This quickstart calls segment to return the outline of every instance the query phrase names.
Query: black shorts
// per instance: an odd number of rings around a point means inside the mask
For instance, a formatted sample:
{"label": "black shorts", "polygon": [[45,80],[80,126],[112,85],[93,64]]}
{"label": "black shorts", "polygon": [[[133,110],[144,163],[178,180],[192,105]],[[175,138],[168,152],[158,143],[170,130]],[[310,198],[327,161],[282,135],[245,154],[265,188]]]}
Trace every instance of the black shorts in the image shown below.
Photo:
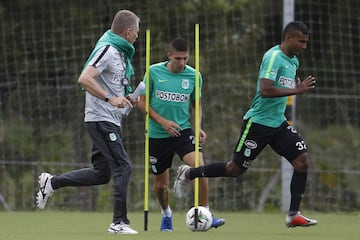
{"label": "black shorts", "polygon": [[233,160],[239,167],[245,170],[251,165],[253,161],[268,144],[272,147],[271,148],[281,156],[285,157],[290,162],[291,162],[302,153],[307,152],[306,144],[297,132],[296,129],[289,125],[286,121],[282,123],[280,127],[274,128],[269,127],[255,123],[254,123],[249,119],[244,121],[241,131],[240,136],[234,151]]}
{"label": "black shorts", "polygon": [[[156,138],[149,138],[149,150],[151,170],[153,174],[157,175],[163,173],[166,169],[171,168],[173,158],[175,153],[182,159],[186,154],[195,151],[195,135],[193,129],[187,129],[180,131],[181,135],[180,137]],[[201,144],[199,147],[199,151],[201,151]]]}

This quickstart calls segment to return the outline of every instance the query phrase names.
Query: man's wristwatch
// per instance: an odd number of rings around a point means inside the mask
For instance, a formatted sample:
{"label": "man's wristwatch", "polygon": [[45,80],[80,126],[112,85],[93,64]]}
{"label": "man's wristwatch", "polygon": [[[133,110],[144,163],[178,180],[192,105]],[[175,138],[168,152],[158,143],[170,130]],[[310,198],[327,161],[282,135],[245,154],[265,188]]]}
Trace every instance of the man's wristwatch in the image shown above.
{"label": "man's wristwatch", "polygon": [[110,101],[108,100],[113,96],[111,94],[107,93],[104,100],[106,102]]}

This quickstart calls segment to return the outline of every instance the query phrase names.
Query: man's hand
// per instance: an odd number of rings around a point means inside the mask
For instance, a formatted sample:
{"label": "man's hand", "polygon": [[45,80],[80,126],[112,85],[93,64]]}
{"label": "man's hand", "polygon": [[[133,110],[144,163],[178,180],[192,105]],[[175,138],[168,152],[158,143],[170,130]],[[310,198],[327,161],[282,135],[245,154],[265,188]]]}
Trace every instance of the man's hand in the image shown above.
{"label": "man's hand", "polygon": [[316,78],[312,76],[309,76],[302,81],[301,82],[300,78],[297,78],[297,83],[296,87],[298,94],[302,94],[311,89],[315,88]]}
{"label": "man's hand", "polygon": [[123,96],[118,96],[120,97],[110,97],[108,101],[111,105],[112,105],[119,108],[123,108],[128,105],[132,108],[133,106],[129,99],[128,98]]}
{"label": "man's hand", "polygon": [[126,98],[130,101],[133,107],[137,105],[140,100],[140,96],[136,99],[133,98],[133,94],[129,94]]}
{"label": "man's hand", "polygon": [[181,131],[182,130],[179,125],[172,121],[168,120],[163,120],[161,124],[164,129],[172,136],[175,137],[179,137],[181,135],[179,131]]}
{"label": "man's hand", "polygon": [[200,131],[200,137],[199,142],[202,144],[204,144],[206,140],[206,136],[207,138],[205,131],[204,132],[201,128]]}

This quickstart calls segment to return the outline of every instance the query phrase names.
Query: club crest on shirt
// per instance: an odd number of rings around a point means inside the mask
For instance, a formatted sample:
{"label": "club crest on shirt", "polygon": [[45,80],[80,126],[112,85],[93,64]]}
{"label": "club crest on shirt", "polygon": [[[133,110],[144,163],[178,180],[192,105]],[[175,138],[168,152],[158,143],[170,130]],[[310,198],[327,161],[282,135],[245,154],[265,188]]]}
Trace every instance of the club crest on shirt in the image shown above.
{"label": "club crest on shirt", "polygon": [[185,89],[189,89],[190,86],[189,81],[188,79],[182,79],[182,88]]}

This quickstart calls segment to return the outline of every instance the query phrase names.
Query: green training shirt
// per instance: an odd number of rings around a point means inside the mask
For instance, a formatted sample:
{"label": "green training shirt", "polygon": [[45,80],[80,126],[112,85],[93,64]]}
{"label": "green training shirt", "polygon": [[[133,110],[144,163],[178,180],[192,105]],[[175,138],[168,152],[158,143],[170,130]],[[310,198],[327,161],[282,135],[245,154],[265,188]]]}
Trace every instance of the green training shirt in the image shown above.
{"label": "green training shirt", "polygon": [[[182,129],[191,128],[190,117],[191,110],[190,107],[194,104],[195,94],[195,69],[187,65],[183,71],[179,73],[174,73],[168,70],[166,66],[168,62],[163,62],[151,65],[149,69],[150,73],[149,78],[150,105],[158,114],[167,119],[176,122]],[[149,123],[149,138],[165,138],[170,136],[162,126],[150,118]],[[199,72],[199,97],[201,97],[202,78]],[[146,80],[146,74],[144,77],[144,83]],[[145,91],[143,91],[142,95],[145,95]]]}
{"label": "green training shirt", "polygon": [[285,114],[287,97],[263,98],[260,94],[260,79],[265,78],[274,81],[274,86],[280,88],[296,88],[296,72],[299,66],[299,59],[295,56],[290,58],[282,52],[279,44],[270,49],[264,54],[260,68],[257,83],[256,94],[249,109],[244,116],[244,120],[251,118],[253,122],[270,127],[278,128],[286,119]]}

